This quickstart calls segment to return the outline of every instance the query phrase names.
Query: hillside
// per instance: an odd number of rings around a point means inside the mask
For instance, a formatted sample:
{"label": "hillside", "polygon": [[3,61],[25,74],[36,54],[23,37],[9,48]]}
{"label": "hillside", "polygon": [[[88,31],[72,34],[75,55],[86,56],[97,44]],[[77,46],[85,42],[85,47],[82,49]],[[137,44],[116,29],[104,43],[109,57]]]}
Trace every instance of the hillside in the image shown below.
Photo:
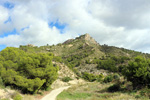
{"label": "hillside", "polygon": [[[46,93],[41,91],[49,90],[51,88],[55,89],[63,86],[74,85],[76,90],[75,97],[79,94],[78,91],[79,91],[88,97],[93,98],[96,94],[98,100],[99,98],[100,94],[94,91],[99,91],[99,87],[94,87],[92,84],[96,84],[99,86],[106,86],[103,91],[101,87],[100,93],[105,94],[105,92],[114,92],[112,93],[108,93],[109,97],[114,96],[116,92],[128,92],[137,91],[134,96],[127,96],[132,98],[136,98],[136,95],[145,95],[147,99],[150,95],[149,96],[150,70],[150,54],[147,54],[123,48],[113,47],[115,46],[109,46],[105,44],[101,45],[94,40],[89,34],[84,34],[74,39],[70,39],[62,43],[55,45],[50,45],[42,46],[38,47],[31,44],[23,46],[22,45],[18,48],[8,47],[0,52],[0,87],[4,88],[9,87],[12,89],[17,89],[21,92],[25,94],[27,93],[31,94]],[[62,95],[70,95],[70,92],[73,92],[74,88],[69,91]],[[90,86],[89,91],[92,93],[88,93],[83,89],[89,88],[85,86]],[[21,96],[17,92],[14,97]],[[13,98],[10,93],[9,97],[5,96],[7,98]],[[0,99],[5,98],[1,96]],[[89,82],[93,82],[91,85]],[[77,87],[81,87],[79,90]],[[96,88],[93,91],[92,88]],[[0,90],[4,92],[4,89]],[[143,90],[138,91],[142,88]],[[117,99],[119,94],[117,94]],[[4,93],[7,95],[7,92]]]}
{"label": "hillside", "polygon": [[[113,59],[115,62],[115,66],[117,66],[117,70],[120,65],[124,65],[128,63],[127,62],[131,60],[135,57],[137,56],[141,56],[146,58],[150,58],[150,54],[147,54],[123,48],[113,47],[115,46],[109,46],[105,44],[103,45],[101,45],[94,40],[89,34],[85,34],[78,37],[77,37],[74,39],[70,39],[64,42],[65,43],[60,43],[56,45],[52,45],[50,46],[48,45],[39,47],[30,45],[26,46],[20,46],[20,49],[30,53],[35,52],[42,52],[46,53],[50,52],[54,53],[55,56],[57,56],[61,57],[63,61],[69,68],[74,70],[77,74],[81,74],[83,72],[87,72],[95,74],[99,74],[102,73],[105,75],[107,74],[108,70],[111,72],[115,72],[111,70],[113,69],[103,68],[99,68],[98,64],[99,65],[102,61],[110,60],[108,59]],[[100,69],[102,70],[97,70]]]}

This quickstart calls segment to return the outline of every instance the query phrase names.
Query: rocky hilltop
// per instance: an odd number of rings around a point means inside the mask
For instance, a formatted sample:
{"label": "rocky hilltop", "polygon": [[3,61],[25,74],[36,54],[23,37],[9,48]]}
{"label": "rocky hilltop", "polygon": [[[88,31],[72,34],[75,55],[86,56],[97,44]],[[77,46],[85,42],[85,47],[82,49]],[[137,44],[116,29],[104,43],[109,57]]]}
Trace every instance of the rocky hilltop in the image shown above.
{"label": "rocky hilltop", "polygon": [[[79,74],[80,74],[83,72],[87,72],[95,74],[99,74],[102,73],[105,75],[108,73],[106,69],[108,68],[99,68],[102,70],[99,70],[98,64],[100,67],[99,63],[110,59],[130,59],[130,60],[137,56],[142,56],[148,58],[150,57],[150,55],[135,51],[126,49],[124,48],[120,48],[113,46],[109,46],[105,44],[104,45],[100,45],[97,41],[88,34],[83,34],[85,35],[82,35],[73,39],[66,40],[65,42],[50,46],[49,45],[38,47],[34,47],[22,46],[19,48],[28,52],[43,52],[47,53],[50,52],[54,53],[55,56],[58,56],[62,58],[64,63],[70,68],[72,69]],[[126,64],[129,60],[124,60],[122,64],[117,63],[116,66],[118,66]]]}

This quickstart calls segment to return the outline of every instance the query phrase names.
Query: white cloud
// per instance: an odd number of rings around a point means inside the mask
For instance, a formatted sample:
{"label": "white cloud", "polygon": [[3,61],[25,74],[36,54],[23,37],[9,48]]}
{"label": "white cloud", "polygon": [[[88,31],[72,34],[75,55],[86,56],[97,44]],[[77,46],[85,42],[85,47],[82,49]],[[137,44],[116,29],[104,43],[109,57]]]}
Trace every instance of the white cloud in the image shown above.
{"label": "white cloud", "polygon": [[[94,1],[90,3],[90,11],[94,17],[104,21],[106,24],[114,26],[124,26],[124,27],[132,29],[137,28],[148,28],[150,25],[147,21],[149,22],[150,12],[149,13],[150,7],[150,1],[146,0],[118,0],[112,1],[108,0],[102,1],[104,0],[95,0],[98,2],[94,2]],[[102,6],[97,6],[100,5]]]}
{"label": "white cloud", "polygon": [[[15,6],[13,9],[9,10],[1,6],[0,7],[0,26],[5,32],[11,29],[16,28],[20,35],[13,35],[6,37],[0,39],[0,44],[5,44],[11,46],[17,46],[21,44],[26,44],[31,43],[36,45],[55,44],[64,41],[69,38],[73,38],[79,34],[83,34],[88,33],[92,36],[101,44],[105,44],[128,48],[146,52],[150,52],[150,48],[148,47],[150,34],[148,34],[150,31],[149,26],[150,28],[150,1],[146,0],[113,0],[115,1],[107,0],[35,0],[9,0],[15,4]],[[64,34],[61,34],[57,26],[49,27],[48,23],[54,22],[58,21],[61,24],[67,25],[64,30]],[[8,19],[9,16],[11,16],[12,22],[8,24],[3,26],[3,22]],[[22,31],[20,30],[25,27],[29,27]]]}
{"label": "white cloud", "polygon": [[9,28],[9,23],[5,24],[5,21],[7,21],[9,17],[9,11],[5,8],[2,6],[0,6],[0,35],[4,33],[3,32],[9,31],[11,29],[11,25]]}
{"label": "white cloud", "polygon": [[8,37],[4,38],[0,38],[0,43],[3,45],[4,44],[8,46],[15,46],[16,47],[21,44],[18,44],[22,41],[19,35],[9,35]]}

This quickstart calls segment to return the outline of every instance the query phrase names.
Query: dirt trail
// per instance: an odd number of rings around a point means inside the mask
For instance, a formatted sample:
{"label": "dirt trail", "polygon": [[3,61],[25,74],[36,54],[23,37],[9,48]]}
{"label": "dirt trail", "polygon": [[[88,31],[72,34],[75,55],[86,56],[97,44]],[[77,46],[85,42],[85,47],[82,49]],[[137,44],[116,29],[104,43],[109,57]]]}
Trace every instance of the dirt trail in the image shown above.
{"label": "dirt trail", "polygon": [[41,99],[42,100],[56,100],[57,95],[58,95],[64,90],[69,88],[71,86],[65,86],[67,87],[62,87],[51,91],[51,92]]}

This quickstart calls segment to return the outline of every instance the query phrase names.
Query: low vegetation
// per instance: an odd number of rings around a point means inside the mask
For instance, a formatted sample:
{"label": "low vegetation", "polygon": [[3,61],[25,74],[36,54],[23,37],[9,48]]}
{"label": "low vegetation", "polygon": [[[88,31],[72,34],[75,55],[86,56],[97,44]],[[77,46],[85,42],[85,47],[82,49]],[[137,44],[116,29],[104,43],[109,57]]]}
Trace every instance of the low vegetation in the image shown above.
{"label": "low vegetation", "polygon": [[118,90],[111,92],[113,91],[109,92],[110,87],[117,87],[113,85],[114,83],[101,84],[96,82],[93,83],[80,84],[76,86],[74,86],[72,87],[67,90],[63,91],[62,93],[58,95],[57,100],[69,100],[67,99],[72,100],[123,100],[121,99],[126,100],[130,100],[128,99],[135,100],[148,100],[148,97],[144,97],[144,96],[138,94],[138,92],[128,92],[116,91]]}
{"label": "low vegetation", "polygon": [[24,98],[18,93],[16,93],[12,96],[13,100],[22,100]]}
{"label": "low vegetation", "polygon": [[62,81],[65,82],[70,82],[68,81],[73,80],[69,77],[66,77],[62,78]]}
{"label": "low vegetation", "polygon": [[100,83],[101,79],[102,81],[104,77],[103,74],[95,75],[87,72],[83,72],[82,74],[82,78],[85,80],[89,81],[90,82],[99,81]]}
{"label": "low vegetation", "polygon": [[149,100],[148,91],[149,93],[149,91],[145,89],[144,90],[140,90],[132,91],[134,90],[129,91],[128,89],[130,88],[129,86],[129,82],[125,81],[122,82],[124,83],[117,82],[119,81],[113,81],[115,82],[103,83],[96,82],[81,84],[79,84],[70,88],[69,89],[64,91],[58,95],[57,100],[69,100],[67,99],[72,100]]}

